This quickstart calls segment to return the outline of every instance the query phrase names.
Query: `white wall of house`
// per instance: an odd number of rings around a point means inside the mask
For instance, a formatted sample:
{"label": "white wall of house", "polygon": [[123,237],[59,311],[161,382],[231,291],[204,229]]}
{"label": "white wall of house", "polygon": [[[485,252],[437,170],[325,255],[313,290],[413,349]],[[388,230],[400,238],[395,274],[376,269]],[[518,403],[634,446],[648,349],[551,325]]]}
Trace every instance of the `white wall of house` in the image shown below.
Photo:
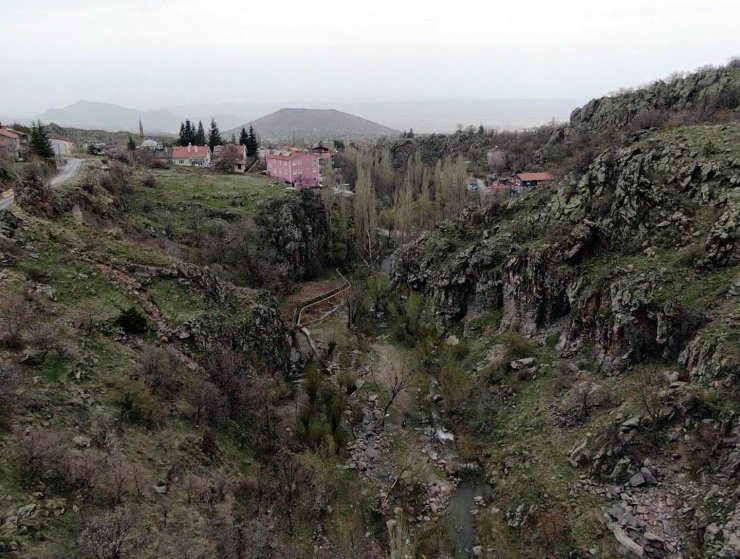
{"label": "white wall of house", "polygon": [[71,153],[72,149],[72,145],[70,141],[55,139],[50,139],[50,142],[54,151],[57,156],[67,155]]}

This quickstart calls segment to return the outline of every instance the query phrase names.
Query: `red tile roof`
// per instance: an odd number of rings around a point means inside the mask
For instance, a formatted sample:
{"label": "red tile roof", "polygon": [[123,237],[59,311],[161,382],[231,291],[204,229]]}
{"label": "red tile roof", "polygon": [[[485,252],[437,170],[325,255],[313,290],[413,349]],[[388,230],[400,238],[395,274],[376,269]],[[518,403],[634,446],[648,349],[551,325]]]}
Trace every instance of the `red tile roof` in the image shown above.
{"label": "red tile roof", "polygon": [[517,174],[518,178],[523,181],[535,181],[540,182],[554,180],[554,177],[550,173],[546,172],[531,172],[529,173],[521,173]]}
{"label": "red tile roof", "polygon": [[6,137],[14,139],[20,139],[21,135],[17,133],[14,131],[4,128],[0,128],[0,135]]}
{"label": "red tile roof", "polygon": [[303,151],[292,151],[288,154],[278,153],[267,153],[266,158],[270,159],[285,160],[289,161],[301,155],[310,155],[318,159],[320,157],[316,154],[311,152]]}
{"label": "red tile roof", "polygon": [[208,146],[173,146],[172,157],[174,159],[205,159],[209,152],[208,150]]}
{"label": "red tile roof", "polygon": [[229,153],[233,156],[241,160],[245,160],[246,156],[245,146],[241,145],[237,145],[231,144],[232,145],[220,146],[216,146],[214,149],[214,156],[220,156],[222,152]]}

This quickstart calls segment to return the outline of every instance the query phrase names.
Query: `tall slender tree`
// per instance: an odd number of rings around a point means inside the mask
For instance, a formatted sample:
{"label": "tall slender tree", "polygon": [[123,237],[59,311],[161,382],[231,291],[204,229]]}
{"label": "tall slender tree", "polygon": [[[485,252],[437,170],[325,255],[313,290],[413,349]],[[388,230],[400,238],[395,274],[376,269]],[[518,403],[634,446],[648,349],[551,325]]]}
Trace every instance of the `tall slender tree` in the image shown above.
{"label": "tall slender tree", "polygon": [[240,133],[239,142],[239,144],[248,147],[249,145],[249,136],[245,128],[243,126]]}
{"label": "tall slender tree", "polygon": [[211,124],[208,136],[208,144],[212,151],[216,146],[223,144],[221,137],[219,129],[217,124],[213,118],[212,119]]}
{"label": "tall slender tree", "polygon": [[372,267],[377,258],[377,213],[375,189],[371,177],[371,172],[368,165],[359,165],[358,174],[353,201],[353,213],[355,229],[355,241],[358,252],[368,267]]}
{"label": "tall slender tree", "polygon": [[127,149],[130,151],[134,151],[136,149],[136,145],[131,134],[129,134],[128,139],[127,145]]}
{"label": "tall slender tree", "polygon": [[248,136],[249,142],[247,145],[247,156],[254,157],[257,153],[259,146],[259,142],[253,127],[250,124]]}
{"label": "tall slender tree", "polygon": [[201,146],[206,144],[206,134],[203,126],[202,121],[199,120],[197,130],[194,135],[193,142],[194,145],[199,145]]}

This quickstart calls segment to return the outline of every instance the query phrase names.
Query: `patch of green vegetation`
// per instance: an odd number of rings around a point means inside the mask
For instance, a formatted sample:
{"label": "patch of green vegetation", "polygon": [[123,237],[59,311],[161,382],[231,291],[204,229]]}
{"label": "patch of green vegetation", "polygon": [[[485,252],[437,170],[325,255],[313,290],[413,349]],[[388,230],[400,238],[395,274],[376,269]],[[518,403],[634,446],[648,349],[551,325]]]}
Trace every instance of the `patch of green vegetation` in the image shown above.
{"label": "patch of green vegetation", "polygon": [[193,205],[209,209],[225,210],[244,216],[253,216],[270,201],[290,195],[291,191],[287,190],[285,185],[266,177],[244,174],[220,174],[198,169],[175,167],[170,169],[158,170],[137,170],[132,178],[133,182],[140,181],[149,174],[155,178],[156,187],[135,189],[134,201],[138,208],[153,207],[163,208],[173,212],[180,212]]}
{"label": "patch of green vegetation", "polygon": [[44,362],[42,368],[44,376],[49,382],[58,383],[62,376],[66,371],[67,367],[67,361],[56,356],[48,356]]}

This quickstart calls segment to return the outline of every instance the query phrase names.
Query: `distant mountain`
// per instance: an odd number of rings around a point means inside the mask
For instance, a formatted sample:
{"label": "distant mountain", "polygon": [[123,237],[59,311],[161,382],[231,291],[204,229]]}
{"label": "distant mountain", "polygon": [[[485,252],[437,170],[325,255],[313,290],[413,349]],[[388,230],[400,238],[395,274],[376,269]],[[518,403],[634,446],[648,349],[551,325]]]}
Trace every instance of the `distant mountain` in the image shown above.
{"label": "distant mountain", "polygon": [[[307,140],[340,139],[373,139],[385,136],[396,136],[398,131],[369,120],[347,113],[333,109],[282,108],[275,112],[251,122],[245,123],[244,127],[252,126],[263,141],[278,141],[299,138]],[[241,130],[240,126],[226,132],[227,137],[233,133],[238,135]]]}
{"label": "distant mountain", "polygon": [[[307,128],[302,133],[311,138],[315,137],[315,123],[310,119],[321,118],[323,124],[317,129],[327,131],[334,130],[352,137],[365,136],[366,124],[386,130],[379,132],[372,132],[366,136],[373,137],[411,128],[420,133],[450,133],[459,126],[480,125],[502,129],[523,129],[543,124],[553,119],[560,121],[567,120],[571,110],[579,104],[579,100],[557,99],[501,99],[479,100],[453,99],[449,100],[374,103],[300,103],[303,108],[289,110],[316,112],[304,123],[298,113],[284,114],[279,109],[286,104],[268,103],[222,103],[174,105],[153,112],[124,107],[114,104],[80,101],[61,109],[51,109],[38,116],[44,123],[54,123],[67,127],[137,132],[140,117],[147,135],[162,133],[177,133],[181,122],[187,118],[194,122],[201,120],[206,127],[213,116],[222,131],[238,133],[243,123],[252,123],[278,115]],[[286,127],[278,123],[264,122],[260,125],[272,135],[286,133]],[[363,124],[338,120],[341,114],[359,121],[366,119]],[[1,121],[27,123],[28,119],[5,118]],[[286,139],[292,137],[292,130],[288,130]]]}
{"label": "distant mountain", "polygon": [[140,117],[146,133],[175,132],[179,129],[181,119],[166,110],[144,111],[123,107],[113,104],[84,101],[79,101],[61,109],[51,109],[37,117],[44,123],[54,123],[61,126],[88,129],[100,129],[108,131],[138,131],[138,125]]}

